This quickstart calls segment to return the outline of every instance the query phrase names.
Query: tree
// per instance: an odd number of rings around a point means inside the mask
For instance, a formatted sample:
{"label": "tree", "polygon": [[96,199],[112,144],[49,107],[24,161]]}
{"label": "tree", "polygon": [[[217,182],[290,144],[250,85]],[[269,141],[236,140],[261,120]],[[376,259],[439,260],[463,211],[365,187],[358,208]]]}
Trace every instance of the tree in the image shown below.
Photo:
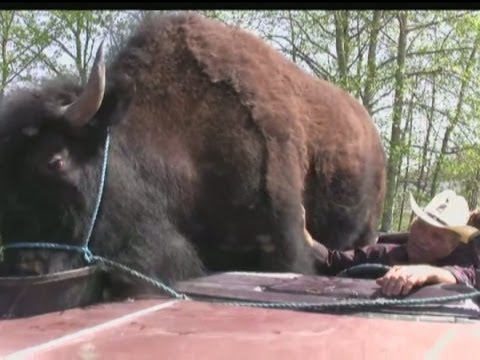
{"label": "tree", "polygon": [[459,122],[463,114],[462,109],[465,97],[472,74],[472,68],[477,60],[476,56],[480,42],[480,35],[477,35],[464,68],[463,73],[461,73],[461,81],[459,93],[454,114],[446,128],[443,138],[439,156],[438,157],[433,173],[430,196],[434,196],[437,191],[440,171],[441,170],[448,147],[449,142],[453,131]]}
{"label": "tree", "polygon": [[[52,44],[49,49],[49,53],[43,52],[42,61],[49,71],[59,74],[67,72],[75,73],[84,85],[88,78],[89,70],[97,49],[101,41],[106,39],[108,33],[107,26],[112,24],[113,13],[109,11],[65,11],[56,10],[49,13],[48,26],[50,29],[49,35]],[[70,63],[70,66],[66,66],[65,63]]]}
{"label": "tree", "polygon": [[406,12],[401,12],[398,16],[399,28],[396,77],[395,88],[395,97],[392,118],[389,153],[387,167],[387,180],[386,195],[382,219],[381,229],[384,231],[390,230],[392,222],[393,212],[393,205],[395,194],[396,183],[398,174],[397,170],[400,161],[401,133],[401,126],[404,92],[404,78],[408,31],[407,26],[407,22],[408,16]]}
{"label": "tree", "polygon": [[375,85],[377,66],[377,57],[378,37],[381,25],[380,21],[382,16],[382,10],[377,10],[373,12],[372,19],[370,25],[370,32],[368,49],[367,66],[367,74],[365,82],[362,100],[364,105],[369,113],[372,114],[372,111]]}
{"label": "tree", "polygon": [[36,23],[32,13],[25,11],[0,11],[0,95],[1,101],[8,86],[18,82],[31,80],[31,71],[34,67],[42,52],[49,44],[47,30],[43,27],[41,22]]}

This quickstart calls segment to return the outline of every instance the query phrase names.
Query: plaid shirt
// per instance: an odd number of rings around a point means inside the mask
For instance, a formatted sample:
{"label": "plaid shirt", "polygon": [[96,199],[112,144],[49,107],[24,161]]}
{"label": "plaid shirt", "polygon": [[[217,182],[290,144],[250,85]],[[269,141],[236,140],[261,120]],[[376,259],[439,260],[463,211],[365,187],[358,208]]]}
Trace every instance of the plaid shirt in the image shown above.
{"label": "plaid shirt", "polygon": [[[347,251],[330,250],[318,242],[314,242],[313,249],[315,257],[315,262],[317,270],[320,274],[331,275],[335,275],[339,272],[352,266],[365,263],[379,263],[392,266],[395,265],[406,265],[410,264],[407,252],[405,236],[404,242],[394,243],[379,243]],[[451,272],[456,279],[458,284],[463,284],[480,289],[480,237],[478,237],[468,244],[461,244],[447,257],[430,265],[441,267]]]}

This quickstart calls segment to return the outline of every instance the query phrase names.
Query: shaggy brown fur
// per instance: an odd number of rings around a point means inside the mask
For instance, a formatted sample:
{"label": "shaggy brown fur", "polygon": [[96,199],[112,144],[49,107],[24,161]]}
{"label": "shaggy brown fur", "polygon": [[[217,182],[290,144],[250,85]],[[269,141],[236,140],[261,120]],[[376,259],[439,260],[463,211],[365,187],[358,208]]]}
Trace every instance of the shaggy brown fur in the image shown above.
{"label": "shaggy brown fur", "polygon": [[[171,119],[188,119],[187,113],[195,113],[197,117],[209,118],[207,114],[212,108],[205,97],[206,78],[198,79],[197,66],[208,78],[208,82],[232,92],[242,106],[238,111],[247,112],[266,145],[266,185],[271,198],[282,206],[282,197],[298,196],[298,190],[305,188],[304,198],[308,227],[315,238],[332,248],[345,249],[370,243],[375,240],[375,229],[383,201],[385,189],[385,164],[383,148],[377,131],[366,110],[350,95],[334,85],[307,74],[259,38],[245,31],[194,15],[170,18],[162,22],[148,22],[141,28],[139,37],[144,36],[149,39],[145,53],[162,54],[144,69],[136,67],[137,74],[143,71],[145,92],[162,99],[167,91],[172,94],[167,103],[178,97],[184,110],[171,115]],[[223,122],[234,121],[228,131],[234,130],[239,115],[227,106],[229,114],[221,118]],[[152,73],[170,74],[175,79],[151,78]],[[224,102],[225,91],[220,92],[217,104]],[[185,76],[176,80],[176,74],[184,72]],[[186,99],[185,88],[191,95],[192,99]],[[236,138],[242,135],[241,131],[234,134]],[[241,143],[237,149],[248,147]]]}
{"label": "shaggy brown fur", "polygon": [[[108,125],[112,130],[112,146],[104,199],[91,243],[92,251],[169,282],[202,274],[205,269],[209,271],[241,270],[313,272],[312,256],[303,238],[301,203],[305,203],[308,228],[315,238],[333,248],[348,248],[373,241],[376,223],[384,193],[384,156],[378,134],[369,116],[358,102],[339,88],[306,74],[279,53],[251,34],[193,14],[148,18],[132,36],[107,69],[107,90],[101,108],[85,129],[71,129],[55,109],[79,95],[80,89],[68,84],[56,84],[39,90],[31,96],[15,95],[0,117],[0,141],[4,130],[9,140],[0,142],[0,178],[3,219],[2,232],[5,242],[46,240],[78,243],[82,237],[93,206],[102,154],[101,143]],[[59,178],[38,169],[49,156],[61,150],[69,154],[71,171]],[[46,272],[79,266],[79,259],[51,260],[62,255],[43,252]],[[33,123],[41,129],[34,141],[20,135],[20,128]],[[22,251],[10,251],[5,255],[13,270],[21,260]],[[31,178],[37,171],[40,180],[32,185]],[[46,189],[58,194],[44,196]]]}
{"label": "shaggy brown fur", "polygon": [[[189,49],[213,83],[224,82],[233,88],[243,104],[249,108],[253,120],[257,123],[266,139],[270,163],[267,169],[268,188],[276,198],[286,191],[284,186],[298,190],[306,182],[305,198],[309,230],[320,241],[333,248],[348,248],[368,244],[374,240],[376,223],[383,203],[385,174],[384,153],[378,133],[366,110],[350,95],[336,86],[308,75],[260,39],[238,28],[227,27],[214,22],[192,17],[183,27]],[[281,162],[296,163],[301,166],[286,172]]]}

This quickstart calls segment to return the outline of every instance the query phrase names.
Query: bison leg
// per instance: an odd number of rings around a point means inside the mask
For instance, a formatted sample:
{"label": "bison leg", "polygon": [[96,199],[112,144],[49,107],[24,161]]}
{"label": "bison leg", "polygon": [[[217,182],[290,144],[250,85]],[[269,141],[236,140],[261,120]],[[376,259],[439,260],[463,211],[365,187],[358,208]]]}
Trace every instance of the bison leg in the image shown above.
{"label": "bison leg", "polygon": [[264,177],[262,201],[267,211],[265,218],[267,227],[267,232],[257,235],[257,239],[263,252],[261,262],[265,271],[288,272],[307,274],[314,274],[313,253],[304,236],[304,221],[302,205],[303,201],[303,173],[301,169],[302,160],[294,143],[287,140],[281,142],[276,139],[266,139],[265,153],[265,161],[263,165]]}
{"label": "bison leg", "polygon": [[[129,267],[151,278],[159,281],[171,287],[175,282],[204,275],[204,267],[192,245],[178,232],[154,225],[144,225],[142,233],[143,240],[141,242],[149,249],[142,249],[132,246],[141,241],[130,242],[130,246],[123,251],[113,260],[118,263]],[[107,280],[107,290],[105,294],[107,298],[117,298],[136,297],[140,295],[163,294],[162,290],[151,285],[129,273],[113,266],[109,268]]]}
{"label": "bison leg", "polygon": [[269,234],[261,234],[256,237],[262,251],[262,267],[264,271],[281,272],[290,272],[306,274],[314,274],[313,259],[311,251],[304,237],[302,213],[301,207],[299,201],[298,205],[279,207],[273,209],[270,221],[271,230]]}

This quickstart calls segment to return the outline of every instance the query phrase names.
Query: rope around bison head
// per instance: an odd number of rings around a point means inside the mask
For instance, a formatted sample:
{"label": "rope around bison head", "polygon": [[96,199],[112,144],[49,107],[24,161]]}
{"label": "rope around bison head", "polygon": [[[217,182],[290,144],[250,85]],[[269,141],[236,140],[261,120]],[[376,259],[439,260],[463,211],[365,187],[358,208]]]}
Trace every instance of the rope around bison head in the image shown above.
{"label": "rope around bison head", "polygon": [[[104,155],[101,173],[100,183],[95,206],[88,231],[83,246],[70,245],[44,242],[19,242],[13,243],[3,246],[3,250],[25,248],[37,248],[53,250],[74,251],[81,253],[88,264],[99,263],[105,265],[109,268],[123,272],[139,279],[163,291],[173,298],[185,300],[193,300],[185,294],[178,293],[173,289],[160,281],[145,275],[129,267],[101,256],[95,255],[91,252],[88,245],[90,241],[97,218],[103,196],[103,192],[105,185],[110,143],[110,132],[108,128],[104,148]],[[472,299],[480,296],[480,291],[476,290],[471,293],[438,297],[434,297],[419,299],[393,299],[379,298],[372,300],[344,300],[332,303],[328,302],[309,303],[301,302],[256,302],[244,301],[240,302],[230,301],[221,301],[215,302],[228,305],[275,309],[331,310],[367,308],[397,305],[398,306],[425,305],[429,304],[442,303]]]}

